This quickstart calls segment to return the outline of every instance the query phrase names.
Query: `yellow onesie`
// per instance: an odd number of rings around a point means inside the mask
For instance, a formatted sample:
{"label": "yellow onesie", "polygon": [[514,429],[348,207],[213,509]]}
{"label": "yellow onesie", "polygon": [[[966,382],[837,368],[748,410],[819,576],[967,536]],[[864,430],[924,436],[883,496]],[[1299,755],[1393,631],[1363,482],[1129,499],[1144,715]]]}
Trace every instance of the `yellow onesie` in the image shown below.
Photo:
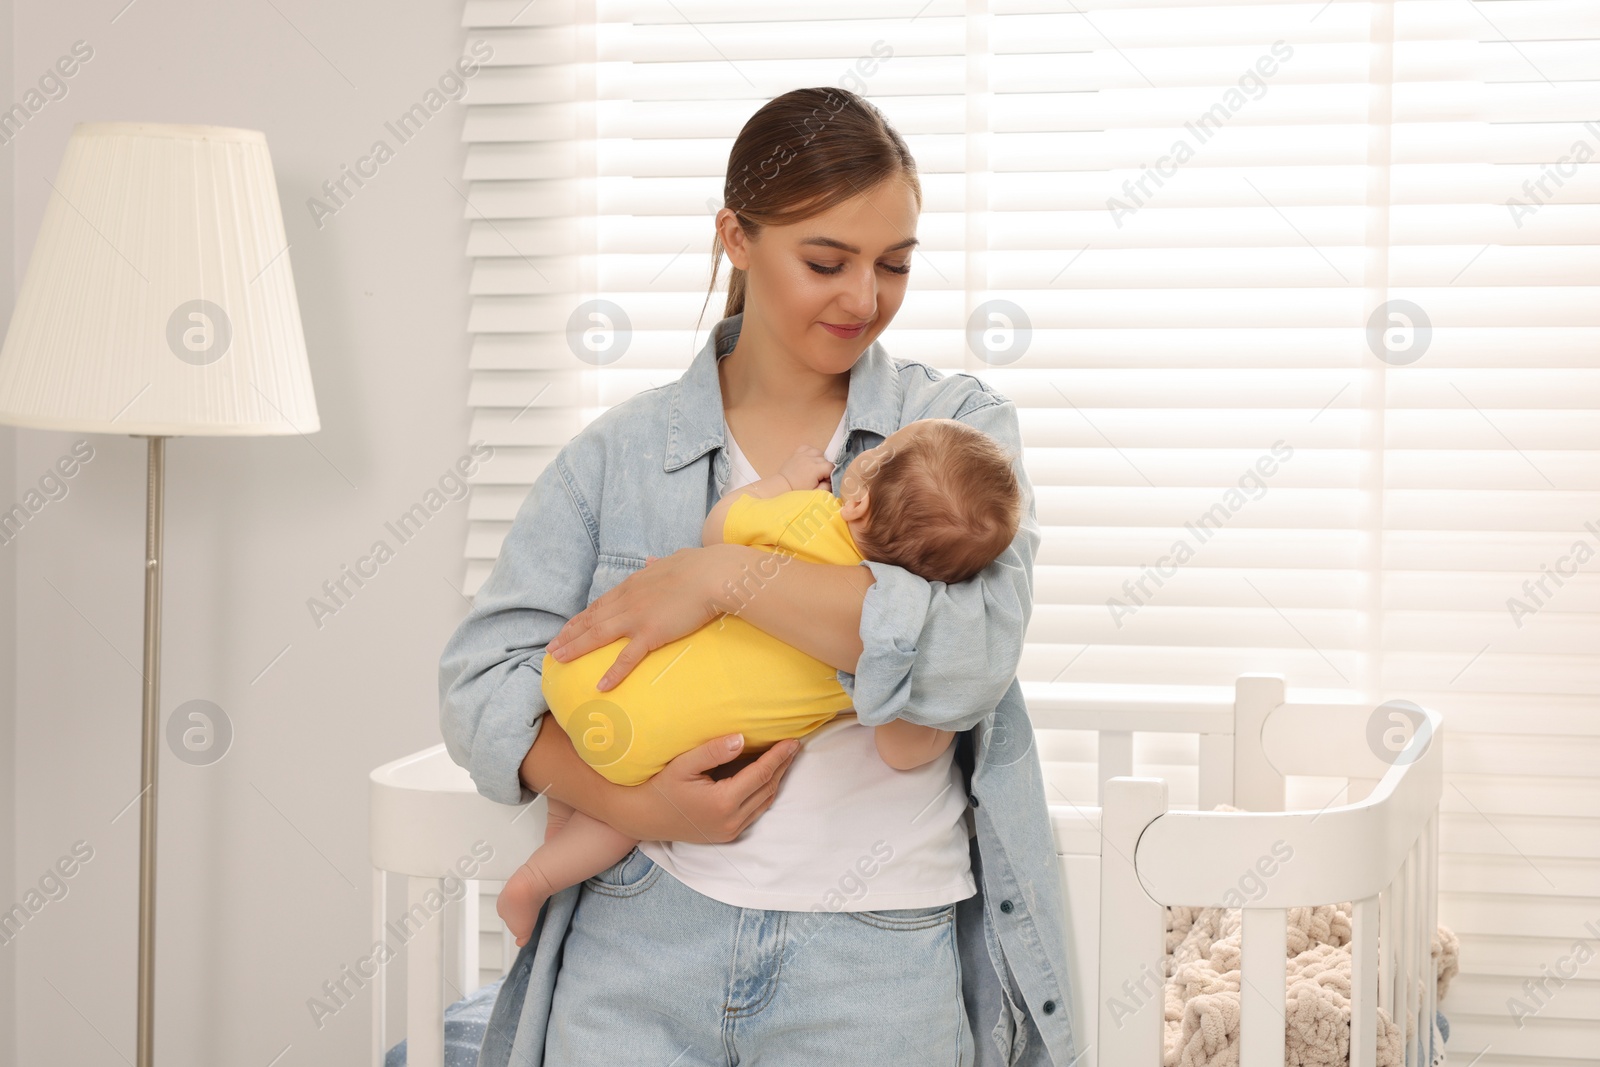
{"label": "yellow onesie", "polygon": [[[601,693],[595,686],[628,641],[625,637],[563,664],[547,654],[543,660],[542,692],[553,714],[584,759],[611,782],[635,786],[657,773],[673,758],[713,738],[742,731],[746,739],[742,753],[759,753],[784,738],[805,736],[851,707],[851,699],[841,686],[835,669],[734,616],[725,613],[695,632],[653,650],[614,688]],[[779,558],[761,564],[769,577],[791,555],[807,561],[834,564],[859,564],[863,559],[840,512],[841,501],[826,489],[788,492],[766,500],[745,494],[730,505],[722,540],[775,552]],[[760,574],[751,575],[745,596],[759,596]]]}

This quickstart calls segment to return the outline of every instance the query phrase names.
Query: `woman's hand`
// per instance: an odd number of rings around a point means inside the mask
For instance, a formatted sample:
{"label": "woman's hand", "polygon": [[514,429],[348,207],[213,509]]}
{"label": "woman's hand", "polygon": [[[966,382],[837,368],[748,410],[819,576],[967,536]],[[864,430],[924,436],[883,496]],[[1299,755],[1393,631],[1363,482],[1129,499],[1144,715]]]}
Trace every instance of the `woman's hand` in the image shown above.
{"label": "woman's hand", "polygon": [[780,781],[801,746],[797,739],[783,739],[735,774],[715,779],[706,772],[739,759],[743,736],[736,734],[715,738],[675,758],[654,776],[637,786],[623,786],[610,782],[579,756],[568,735],[550,712],[544,712],[533,743],[519,770],[521,781],[530,791],[547,796],[552,814],[575,808],[639,840],[678,840],[699,843],[724,843],[732,840],[771,805]]}
{"label": "woman's hand", "polygon": [[743,546],[715,545],[681,549],[666,557],[649,557],[645,567],[629,576],[570,619],[547,645],[547,652],[562,663],[624,637],[631,639],[596,685],[601,692],[618,684],[649,651],[701,628],[721,612],[718,593],[750,549]]}
{"label": "woman's hand", "polygon": [[675,758],[657,774],[638,786],[622,788],[607,822],[620,832],[640,840],[671,840],[698,843],[725,843],[733,840],[772,804],[781,780],[801,746],[795,738],[780,741],[734,776],[718,781],[705,772],[734,758],[742,747],[742,737],[737,734],[707,742]]}

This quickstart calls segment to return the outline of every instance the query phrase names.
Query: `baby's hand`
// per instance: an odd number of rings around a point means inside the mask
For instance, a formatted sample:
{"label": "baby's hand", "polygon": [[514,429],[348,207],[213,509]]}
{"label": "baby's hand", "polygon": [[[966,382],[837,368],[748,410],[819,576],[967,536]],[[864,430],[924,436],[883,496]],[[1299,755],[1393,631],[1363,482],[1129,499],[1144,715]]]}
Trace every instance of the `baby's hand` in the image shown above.
{"label": "baby's hand", "polygon": [[801,445],[780,469],[780,473],[788,482],[793,490],[806,490],[831,487],[831,478],[834,466],[819,449],[809,445]]}

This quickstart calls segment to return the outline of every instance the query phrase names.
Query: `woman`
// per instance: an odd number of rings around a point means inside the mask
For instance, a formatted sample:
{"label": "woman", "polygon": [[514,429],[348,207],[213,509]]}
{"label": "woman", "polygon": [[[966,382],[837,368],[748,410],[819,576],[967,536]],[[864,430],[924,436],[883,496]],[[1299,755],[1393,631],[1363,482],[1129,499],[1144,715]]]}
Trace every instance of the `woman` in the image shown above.
{"label": "woman", "polygon": [[[489,798],[512,804],[544,791],[642,841],[614,867],[551,898],[503,984],[479,1065],[722,1064],[1070,1064],[1075,1056],[1066,960],[1064,902],[1037,757],[1015,673],[1032,601],[1032,560],[1040,540],[1031,488],[1017,463],[1027,509],[1014,545],[974,579],[932,584],[894,565],[833,566],[772,558],[747,546],[696,547],[703,518],[725,488],[770,473],[802,443],[836,458],[834,488],[852,458],[917,417],[961,418],[1021,453],[1015,405],[971,375],[943,375],[918,361],[890,360],[877,341],[904,299],[922,195],[913,158],[874,106],[844,89],[799,89],[768,102],[744,127],[732,148],[713,254],[734,264],[725,315],[681,379],[610,408],[565,446],[528,493],[488,580],[441,657],[442,726],[448,750]],[[543,655],[567,659],[628,636],[608,678],[622,678],[648,650],[691,632],[726,610],[837,668],[855,711],[748,761],[719,739],[682,756],[641,787],[614,786],[581,760],[539,695]],[[890,769],[877,757],[871,727],[897,719],[959,732],[945,758],[911,772]]]}

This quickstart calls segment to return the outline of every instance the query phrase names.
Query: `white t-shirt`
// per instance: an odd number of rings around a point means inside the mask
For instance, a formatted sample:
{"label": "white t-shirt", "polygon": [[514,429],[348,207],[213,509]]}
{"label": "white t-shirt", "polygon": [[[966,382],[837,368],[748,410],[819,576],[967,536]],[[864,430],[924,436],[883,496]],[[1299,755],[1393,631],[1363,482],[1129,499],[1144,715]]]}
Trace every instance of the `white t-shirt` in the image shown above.
{"label": "white t-shirt", "polygon": [[[790,910],[862,911],[933,906],[962,900],[975,894],[968,843],[973,831],[960,767],[954,761],[955,741],[940,757],[917,769],[897,772],[877,754],[873,728],[860,724],[850,710],[804,737],[772,803],[735,841],[719,844],[644,840],[639,849],[679,880],[703,895],[737,907]],[[729,488],[759,479],[725,424],[726,447],[731,466]],[[838,463],[846,436],[843,418],[824,452]]]}

